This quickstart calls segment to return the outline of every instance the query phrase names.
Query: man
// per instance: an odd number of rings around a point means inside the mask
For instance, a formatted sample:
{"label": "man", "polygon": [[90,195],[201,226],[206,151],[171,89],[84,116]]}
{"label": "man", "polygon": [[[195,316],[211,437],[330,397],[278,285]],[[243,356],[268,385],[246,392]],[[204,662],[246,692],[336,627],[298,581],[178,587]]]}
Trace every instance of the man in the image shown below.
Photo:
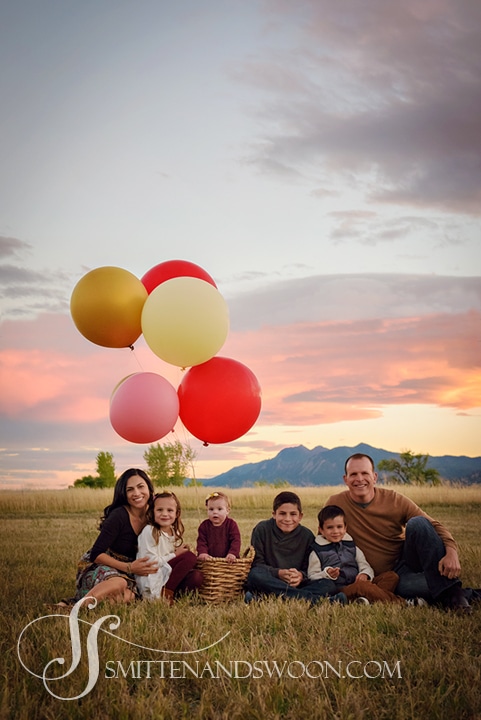
{"label": "man", "polygon": [[471,608],[458,578],[461,569],[455,540],[446,528],[423,511],[410,499],[392,490],[375,486],[378,478],[373,461],[368,455],[357,453],[346,459],[344,479],[348,489],[327,499],[326,505],[338,505],[344,510],[349,531],[374,569],[376,575],[393,569],[400,577],[395,593],[406,598],[420,597],[442,605],[446,608],[469,612]]}

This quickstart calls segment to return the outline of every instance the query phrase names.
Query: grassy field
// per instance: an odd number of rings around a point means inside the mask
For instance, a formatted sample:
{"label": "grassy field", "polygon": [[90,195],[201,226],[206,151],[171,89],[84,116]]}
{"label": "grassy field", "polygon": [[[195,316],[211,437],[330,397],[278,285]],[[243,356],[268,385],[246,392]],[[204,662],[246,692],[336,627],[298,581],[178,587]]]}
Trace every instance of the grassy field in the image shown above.
{"label": "grassy field", "polygon": [[[1,492],[0,501],[1,574],[4,591],[0,609],[2,694],[0,701],[0,718],[20,720],[78,718],[147,719],[220,719],[333,718],[341,720],[474,719],[481,718],[481,606],[466,618],[433,608],[402,608],[391,606],[332,606],[325,602],[311,609],[303,602],[271,599],[247,605],[240,601],[221,605],[208,605],[195,598],[182,599],[170,608],[161,603],[84,608],[79,611],[79,643],[74,642],[67,616],[44,606],[73,593],[76,559],[93,543],[101,509],[111,501],[111,491],[78,489],[53,492]],[[452,531],[459,543],[464,586],[481,587],[481,488],[442,488],[410,488],[407,494]],[[232,501],[232,516],[239,523],[245,548],[254,523],[269,516],[276,489],[267,487],[228,491]],[[195,543],[197,525],[204,519],[205,488],[179,489],[187,542]],[[336,488],[298,488],[304,507],[304,523],[315,532],[317,511]],[[66,672],[65,678],[43,684],[42,672],[54,658],[66,658],[63,666],[56,663],[45,670],[47,678]],[[70,672],[73,650],[82,647],[78,666]],[[92,645],[96,629],[98,646]]]}

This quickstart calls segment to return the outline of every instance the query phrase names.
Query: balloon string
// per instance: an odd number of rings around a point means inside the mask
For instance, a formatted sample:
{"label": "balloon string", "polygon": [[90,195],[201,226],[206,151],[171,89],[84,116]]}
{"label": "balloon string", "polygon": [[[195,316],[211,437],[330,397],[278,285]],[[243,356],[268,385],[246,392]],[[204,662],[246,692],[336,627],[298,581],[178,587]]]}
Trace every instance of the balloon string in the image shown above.
{"label": "balloon string", "polygon": [[[201,505],[199,495],[199,484],[197,481],[194,460],[198,459],[197,453],[194,453],[194,457],[190,457],[189,464],[191,468],[195,494],[196,502],[196,506],[198,518],[200,524],[201,519],[204,519],[203,514],[203,507],[202,510],[202,518],[201,517]],[[175,437],[183,446],[189,448],[192,452],[192,447],[187,436],[187,432],[185,427],[180,420],[180,424],[183,432],[183,440],[181,440],[179,436],[175,430],[172,431]],[[201,449],[201,455],[202,453],[202,447]]]}
{"label": "balloon string", "polygon": [[192,470],[192,474],[193,478],[195,494],[197,507],[197,510],[199,525],[201,520],[200,506],[200,502],[198,489],[198,485],[196,477],[195,469],[194,464],[194,459],[192,458],[190,462]]}
{"label": "balloon string", "polygon": [[143,372],[143,367],[133,345],[129,347],[141,371]]}

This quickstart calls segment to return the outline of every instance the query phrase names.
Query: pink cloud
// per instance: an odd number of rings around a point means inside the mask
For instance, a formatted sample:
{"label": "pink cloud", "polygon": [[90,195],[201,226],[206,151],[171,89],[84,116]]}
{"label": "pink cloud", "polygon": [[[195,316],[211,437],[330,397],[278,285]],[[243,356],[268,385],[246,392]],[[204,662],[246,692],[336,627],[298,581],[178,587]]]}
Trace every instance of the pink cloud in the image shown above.
{"label": "pink cloud", "polygon": [[383,405],[412,403],[445,406],[464,410],[481,406],[481,358],[479,338],[481,313],[473,311],[460,314],[344,322],[299,324],[281,327],[264,327],[258,332],[239,333],[230,337],[227,344],[227,353],[248,365],[258,377],[263,393],[263,422],[290,424],[306,424],[365,419],[380,416]]}
{"label": "pink cloud", "polygon": [[163,375],[170,374],[169,381],[173,383],[173,371],[152,354],[141,342],[136,350],[102,348],[89,342],[78,333],[68,316],[45,314],[35,320],[3,323],[3,344],[7,348],[0,352],[0,411],[5,417],[54,422],[91,423],[108,417],[110,395],[117,384],[130,373],[151,370]]}
{"label": "pink cloud", "polygon": [[[262,387],[261,424],[303,425],[375,418],[381,416],[383,406],[394,404],[431,404],[465,411],[481,405],[481,358],[479,336],[481,312],[471,311],[465,313],[354,321],[300,323],[241,332],[232,331],[220,353],[245,363],[256,375]],[[68,318],[61,316],[43,316],[37,320],[22,324],[22,333],[18,333],[19,323],[4,324],[4,349],[0,354],[1,385],[0,410],[6,418],[64,423],[89,424],[108,418],[109,397],[116,384],[126,375],[141,370],[159,372],[177,388],[182,376],[181,370],[161,362],[141,341],[135,351],[95,347],[79,335]]]}

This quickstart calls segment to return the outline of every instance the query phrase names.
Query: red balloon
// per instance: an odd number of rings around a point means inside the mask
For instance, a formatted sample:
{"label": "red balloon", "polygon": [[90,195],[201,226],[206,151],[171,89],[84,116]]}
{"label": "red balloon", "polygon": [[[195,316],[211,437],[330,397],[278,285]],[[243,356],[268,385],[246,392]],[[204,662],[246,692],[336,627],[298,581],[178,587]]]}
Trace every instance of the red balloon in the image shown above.
{"label": "red balloon", "polygon": [[145,273],[141,280],[149,295],[157,286],[166,281],[178,277],[194,277],[205,281],[217,288],[216,284],[212,277],[201,267],[191,262],[183,260],[169,260],[161,263],[155,266]]}
{"label": "red balloon", "polygon": [[215,356],[206,362],[190,368],[184,376],[177,391],[179,399],[179,416],[187,430],[195,437],[207,444],[227,443],[238,438],[247,432],[255,423],[261,410],[261,389],[256,377],[248,367],[233,359]]}
{"label": "red balloon", "polygon": [[146,444],[157,441],[172,431],[178,418],[179,402],[176,390],[166,379],[156,373],[148,372],[138,372],[130,375],[125,378],[115,387],[110,400],[110,419],[113,429],[123,438],[133,443]]}

